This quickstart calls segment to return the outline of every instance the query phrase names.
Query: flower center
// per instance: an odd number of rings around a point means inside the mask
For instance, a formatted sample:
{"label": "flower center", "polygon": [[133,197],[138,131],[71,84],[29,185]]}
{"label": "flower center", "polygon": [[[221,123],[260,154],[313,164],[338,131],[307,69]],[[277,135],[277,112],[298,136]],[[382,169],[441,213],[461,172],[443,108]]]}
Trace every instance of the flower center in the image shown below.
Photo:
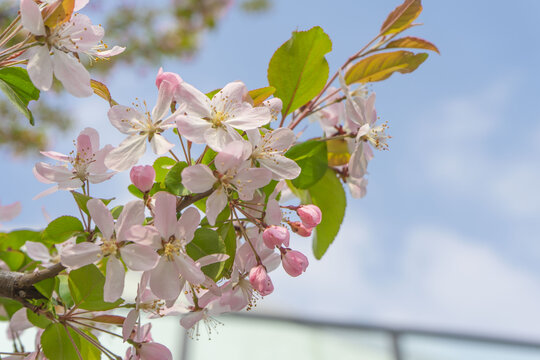
{"label": "flower center", "polygon": [[113,239],[109,239],[111,240],[104,240],[102,246],[101,244],[101,249],[102,253],[104,256],[111,255],[115,255],[117,251],[118,247],[115,240]]}
{"label": "flower center", "polygon": [[216,111],[213,116],[212,119],[212,123],[214,127],[218,127],[222,125],[222,123],[230,116],[226,113],[221,111]]}
{"label": "flower center", "polygon": [[165,243],[163,255],[167,257],[169,261],[173,261],[174,257],[175,256],[179,256],[180,254],[181,247],[178,241],[174,241],[166,244]]}

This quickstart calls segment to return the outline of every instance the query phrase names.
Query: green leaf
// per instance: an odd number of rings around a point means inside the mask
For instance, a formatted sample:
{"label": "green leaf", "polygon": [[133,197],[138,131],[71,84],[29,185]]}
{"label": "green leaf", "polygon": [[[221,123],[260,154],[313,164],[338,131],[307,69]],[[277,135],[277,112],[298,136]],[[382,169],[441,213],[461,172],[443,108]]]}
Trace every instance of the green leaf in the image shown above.
{"label": "green leaf", "polygon": [[[22,304],[15,300],[14,300],[7,298],[0,297],[0,305],[2,305],[7,314],[8,319],[12,317],[15,312],[22,308]],[[0,314],[0,318],[3,322],[3,318]]]}
{"label": "green leaf", "polygon": [[[79,207],[84,213],[89,214],[87,206],[88,199],[89,200],[93,198],[75,191],[71,191],[72,194],[76,202]],[[106,205],[107,205],[115,198],[111,198],[109,199],[99,199]]]}
{"label": "green leaf", "polygon": [[[100,360],[101,358],[101,351],[87,340],[81,337],[81,342],[80,351],[81,355],[84,360]],[[88,331],[84,331],[87,335],[93,339],[96,343],[99,343],[99,340],[92,333]]]}
{"label": "green leaf", "polygon": [[209,148],[207,148],[206,151],[203,156],[201,163],[207,165],[216,157],[217,153],[217,152]]}
{"label": "green leaf", "polygon": [[220,88],[213,90],[205,94],[209,97],[208,98],[212,99],[216,93],[217,94],[220,90],[221,92],[221,88]]}
{"label": "green leaf", "polygon": [[28,230],[17,230],[6,234],[1,234],[0,241],[0,250],[18,249],[24,245],[28,241],[41,242],[41,233],[36,231]]}
{"label": "green leaf", "polygon": [[75,343],[75,345],[80,351],[81,344],[81,340],[79,335],[71,329],[69,329],[69,336],[64,325],[59,323],[51,323],[45,330],[41,336],[41,344],[43,352],[47,359],[54,360],[79,359],[76,348],[72,344]]}
{"label": "green leaf", "polygon": [[56,219],[49,223],[43,234],[44,237],[49,241],[53,243],[59,243],[63,242],[67,240],[75,234],[84,231],[83,225],[80,220],[72,216],[63,216]]}
{"label": "green leaf", "polygon": [[190,193],[182,184],[182,179],[181,174],[182,170],[189,165],[185,162],[178,162],[171,168],[165,177],[164,181],[167,191],[177,196],[181,195],[182,196],[189,195]]}
{"label": "green leaf", "polygon": [[217,231],[219,235],[223,240],[226,249],[225,253],[230,256],[224,263],[224,267],[223,272],[227,272],[231,269],[233,265],[236,252],[236,232],[233,224],[229,222],[219,227]]}
{"label": "green leaf", "polygon": [[385,49],[392,48],[403,48],[422,49],[431,50],[439,54],[440,53],[437,47],[432,43],[426,40],[416,37],[408,36],[392,41],[386,45]]}
{"label": "green leaf", "polygon": [[332,50],[332,44],[330,39],[321,27],[314,27],[307,31],[293,32],[292,37],[275,52],[270,61],[268,69],[268,80],[270,85],[276,88],[274,95],[283,101],[282,116],[286,116],[315,97],[324,87],[328,78],[329,67],[324,55]]}
{"label": "green leaf", "polygon": [[51,323],[51,320],[46,317],[47,316],[37,314],[32,311],[29,309],[27,309],[27,317],[30,322],[31,323],[35,326],[44,329],[48,327]]}
{"label": "green leaf", "polygon": [[385,21],[381,27],[380,31],[380,35],[387,35],[400,32],[408,28],[413,21],[419,16],[422,10],[421,0],[405,0],[402,4],[397,7],[390,13]]}
{"label": "green leaf", "polygon": [[338,233],[344,218],[346,205],[346,195],[340,180],[332,169],[328,169],[323,178],[308,190],[297,189],[288,182],[289,186],[295,195],[298,196],[303,204],[315,204],[321,209],[322,215],[322,221],[315,229],[313,233],[313,251],[316,258],[320,260],[334,240]]}
{"label": "green leaf", "polygon": [[0,251],[0,260],[4,261],[6,263],[10,270],[15,271],[19,269],[23,264],[25,259],[25,255],[21,252],[17,250],[9,250],[7,251]]}
{"label": "green leaf", "polygon": [[58,278],[58,287],[57,292],[59,295],[64,304],[69,308],[73,306],[74,302],[70,292],[68,281],[68,276],[62,275],[60,275],[56,278]]}
{"label": "green leaf", "polygon": [[135,185],[131,184],[129,185],[128,186],[128,191],[133,195],[138,198],[143,199],[144,195]]}
{"label": "green leaf", "polygon": [[[221,253],[226,254],[226,247],[223,239],[216,231],[206,228],[200,228],[195,231],[194,239],[186,246],[187,253],[192,259],[197,260],[202,257],[207,255]],[[215,280],[216,280],[220,277],[225,265],[225,262],[220,262],[201,267],[203,272],[208,276]]]}
{"label": "green leaf", "polygon": [[399,51],[381,53],[370,56],[358,62],[347,71],[345,78],[347,84],[374,82],[384,80],[388,78],[395,72],[399,72],[403,74],[412,72],[417,69],[419,65],[427,59],[428,53],[421,53],[415,54],[408,51],[401,50]]}
{"label": "green leaf", "polygon": [[124,207],[122,204],[111,209],[111,213],[114,219],[118,219],[118,218],[122,211]]}
{"label": "green leaf", "polygon": [[47,298],[50,299],[54,290],[56,286],[56,281],[57,283],[56,277],[52,278],[49,278],[41,281],[33,285],[39,292]]}
{"label": "green leaf", "polygon": [[275,93],[276,89],[274,87],[270,86],[268,87],[267,87],[256,89],[249,91],[249,94],[253,101],[253,106],[258,106],[263,103],[263,101]]}
{"label": "green leaf", "polygon": [[167,157],[158,157],[154,162],[153,166],[156,173],[155,182],[157,183],[161,183],[164,181],[165,177],[171,168],[177,163],[174,159]]}
{"label": "green leaf", "polygon": [[120,299],[113,303],[105,302],[103,299],[103,290],[105,282],[105,277],[95,265],[91,264],[71,271],[68,278],[69,288],[74,301],[81,309],[96,311],[100,311],[112,309],[116,307],[124,301]]}
{"label": "green leaf", "polygon": [[0,88],[11,102],[16,106],[21,113],[27,117],[32,125],[34,125],[34,119],[32,114],[28,107],[28,105],[31,100],[38,100],[40,92],[33,84],[30,79],[26,70],[20,67],[10,67],[6,68],[0,69]]}
{"label": "green leaf", "polygon": [[294,186],[300,189],[305,189],[309,188],[323,177],[328,167],[327,144],[323,141],[311,140],[293,146],[285,155],[287,157],[295,161],[301,169],[300,175],[296,178],[292,180]]}

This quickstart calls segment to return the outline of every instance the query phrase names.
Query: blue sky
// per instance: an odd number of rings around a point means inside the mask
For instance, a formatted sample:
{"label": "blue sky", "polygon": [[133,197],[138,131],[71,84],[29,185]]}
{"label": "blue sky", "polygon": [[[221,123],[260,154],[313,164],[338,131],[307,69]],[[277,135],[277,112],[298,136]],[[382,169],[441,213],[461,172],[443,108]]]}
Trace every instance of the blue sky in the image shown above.
{"label": "blue sky", "polygon": [[[368,195],[362,200],[349,199],[348,211],[340,234],[321,262],[310,257],[311,265],[306,274],[294,279],[288,277],[280,270],[274,275],[275,293],[259,303],[257,311],[353,321],[369,321],[400,325],[415,325],[529,338],[540,336],[540,248],[538,236],[540,228],[540,116],[538,108],[540,80],[537,19],[540,2],[523,0],[509,5],[506,1],[425,1],[423,13],[418,20],[425,25],[411,30],[408,34],[425,38],[435,43],[441,51],[441,56],[434,54],[413,74],[392,76],[389,80],[370,86],[377,94],[376,106],[381,120],[389,122],[391,135],[390,152],[377,153],[370,165]],[[303,30],[319,24],[333,40],[333,51],[327,57],[333,71],[375,34],[386,16],[400,1],[297,1],[278,0],[271,11],[258,15],[247,15],[234,7],[214,31],[204,37],[201,52],[188,62],[169,61],[163,64],[165,70],[178,72],[184,79],[203,90],[212,90],[234,80],[242,80],[251,88],[265,87],[267,64],[272,54],[296,29]],[[36,159],[12,159],[9,153],[1,153],[4,175],[0,197],[3,204],[18,200],[23,202],[23,214],[4,228],[43,226],[42,205],[54,217],[75,212],[69,193],[58,193],[33,202],[32,197],[47,187],[33,178],[31,169]],[[100,129],[104,143],[118,144],[123,137],[109,124],[106,116],[107,104],[98,98],[84,99],[69,98],[71,110],[81,123],[69,137],[57,137],[51,150],[69,152],[72,138],[86,125]],[[136,97],[145,98],[151,105],[157,96],[153,79],[158,68],[122,70],[107,82],[113,95],[119,103],[128,104]],[[128,174],[119,174],[108,184],[95,186],[96,195],[110,196],[120,192],[119,201],[131,199],[125,188],[128,182]],[[310,245],[306,239],[293,239],[292,246],[309,251]]]}

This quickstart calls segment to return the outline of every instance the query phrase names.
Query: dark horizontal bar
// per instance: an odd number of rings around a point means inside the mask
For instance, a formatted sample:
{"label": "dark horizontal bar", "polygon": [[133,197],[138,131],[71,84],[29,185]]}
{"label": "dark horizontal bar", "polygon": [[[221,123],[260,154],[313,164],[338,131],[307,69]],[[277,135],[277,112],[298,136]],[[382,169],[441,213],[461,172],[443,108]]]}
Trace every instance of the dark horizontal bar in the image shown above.
{"label": "dark horizontal bar", "polygon": [[401,337],[408,336],[416,336],[429,337],[443,339],[485,343],[501,345],[530,348],[540,350],[540,342],[531,341],[501,337],[458,332],[409,327],[397,327],[378,325],[367,323],[353,323],[329,321],[290,317],[279,315],[267,315],[251,313],[236,313],[224,315],[226,317],[269,321],[284,322],[311,327],[327,327],[343,329],[357,330],[389,333],[392,336],[397,336]]}

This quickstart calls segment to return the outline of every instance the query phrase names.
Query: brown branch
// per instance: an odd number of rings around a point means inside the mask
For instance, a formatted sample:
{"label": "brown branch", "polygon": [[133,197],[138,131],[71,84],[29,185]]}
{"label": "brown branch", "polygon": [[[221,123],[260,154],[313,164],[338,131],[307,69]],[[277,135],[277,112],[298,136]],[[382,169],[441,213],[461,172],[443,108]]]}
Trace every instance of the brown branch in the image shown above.
{"label": "brown branch", "polygon": [[20,302],[25,306],[29,305],[27,300],[44,298],[43,296],[33,285],[43,280],[54,277],[66,268],[61,264],[59,263],[45,269],[31,273],[25,273],[10,271],[0,270],[0,297],[10,298]]}
{"label": "brown branch", "polygon": [[214,192],[213,188],[203,193],[197,194],[196,194],[189,196],[184,197],[180,200],[177,201],[177,206],[176,208],[177,212],[181,211],[187,207],[191,205],[197,201],[202,199],[210,195]]}

